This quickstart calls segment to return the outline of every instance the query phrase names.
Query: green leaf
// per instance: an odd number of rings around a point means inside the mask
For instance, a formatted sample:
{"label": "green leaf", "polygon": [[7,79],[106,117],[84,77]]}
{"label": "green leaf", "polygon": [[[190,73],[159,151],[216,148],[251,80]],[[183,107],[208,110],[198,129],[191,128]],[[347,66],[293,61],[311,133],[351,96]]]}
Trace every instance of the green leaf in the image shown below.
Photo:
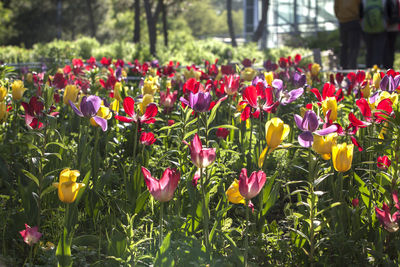
{"label": "green leaf", "polygon": [[213,108],[211,111],[211,113],[207,121],[207,127],[213,122],[216,116],[216,112],[221,103],[222,102],[218,102]]}
{"label": "green leaf", "polygon": [[334,207],[338,206],[342,204],[341,202],[337,202],[333,203],[328,207],[316,213],[316,217],[317,216],[324,213],[326,211]]}
{"label": "green leaf", "polygon": [[40,184],[38,178],[34,175],[28,171],[26,170],[22,170],[23,173],[30,179],[35,182],[38,187],[40,186]]}
{"label": "green leaf", "polygon": [[40,195],[40,199],[45,195],[58,189],[52,185],[51,185],[46,188],[46,189],[42,191]]}
{"label": "green leaf", "polygon": [[85,186],[79,190],[77,197],[75,201],[75,202],[77,206],[79,202],[87,187],[88,187],[89,179],[91,175],[91,171],[89,170],[86,174],[82,182],[83,184],[84,182]]}
{"label": "green leaf", "polygon": [[46,144],[45,147],[46,148],[51,145],[56,145],[64,149],[68,150],[68,147],[65,145],[59,142],[50,142]]}
{"label": "green leaf", "polygon": [[63,232],[60,238],[57,248],[56,253],[56,258],[57,256],[59,266],[68,267],[72,266],[73,261],[71,255],[71,243],[72,239],[69,235],[66,228],[64,226]]}
{"label": "green leaf", "polygon": [[150,195],[148,190],[146,190],[136,199],[136,203],[135,212],[136,214],[140,212],[143,208],[145,204],[146,203],[149,196]]}
{"label": "green leaf", "polygon": [[164,239],[162,245],[161,245],[159,250],[157,253],[154,266],[174,266],[175,264],[174,260],[171,254],[172,254],[170,250],[171,238],[171,233],[170,231]]}
{"label": "green leaf", "polygon": [[58,153],[44,153],[44,155],[47,159],[48,156],[55,156],[59,159],[62,160],[62,158],[60,154]]}
{"label": "green leaf", "polygon": [[279,196],[280,183],[276,183],[268,196],[268,198],[266,202],[265,203],[264,207],[262,211],[262,215],[265,216],[269,210],[275,203]]}
{"label": "green leaf", "polygon": [[194,134],[199,130],[197,128],[185,134],[184,138],[182,139],[185,140],[190,136]]}
{"label": "green leaf", "polygon": [[307,235],[302,232],[299,230],[289,227],[288,228],[288,229],[296,233],[305,239],[306,239],[309,244],[310,244],[310,240]]}
{"label": "green leaf", "polygon": [[320,177],[313,182],[314,187],[318,186],[320,183],[330,176],[334,174],[333,173],[330,173],[326,174]]}

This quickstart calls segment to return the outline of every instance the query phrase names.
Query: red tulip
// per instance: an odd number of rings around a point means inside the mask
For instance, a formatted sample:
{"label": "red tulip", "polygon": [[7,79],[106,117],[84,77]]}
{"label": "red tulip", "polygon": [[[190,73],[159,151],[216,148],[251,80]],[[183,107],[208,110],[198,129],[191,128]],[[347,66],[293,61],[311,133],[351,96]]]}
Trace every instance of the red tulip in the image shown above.
{"label": "red tulip", "polygon": [[153,133],[152,132],[146,133],[148,132],[142,132],[140,137],[140,141],[143,145],[147,145],[148,146],[153,144],[156,140],[156,139]]}
{"label": "red tulip", "polygon": [[377,164],[378,168],[385,170],[389,168],[388,167],[391,165],[391,160],[386,156],[379,156],[377,159]]}
{"label": "red tulip", "polygon": [[240,193],[245,199],[249,200],[258,195],[264,185],[266,181],[266,174],[262,171],[255,172],[255,171],[251,174],[249,178],[247,176],[247,169],[243,168],[240,175],[239,180],[239,189]]}
{"label": "red tulip", "polygon": [[172,199],[175,190],[176,190],[178,183],[180,179],[180,173],[175,169],[167,168],[164,172],[160,180],[158,180],[152,177],[150,172],[145,167],[141,167],[142,172],[148,189],[155,199],[161,202],[166,202]]}
{"label": "red tulip", "polygon": [[132,122],[141,124],[143,123],[147,124],[151,124],[155,122],[155,118],[153,118],[157,115],[158,111],[156,104],[152,103],[148,104],[143,115],[142,116],[138,116],[135,112],[134,106],[135,102],[133,98],[129,97],[126,97],[123,102],[123,105],[125,112],[129,117],[126,117],[118,115],[115,116],[116,119],[123,122]]}
{"label": "red tulip", "polygon": [[230,131],[228,129],[224,128],[218,128],[216,132],[216,136],[219,138],[223,139],[227,139],[226,138],[229,134]]}
{"label": "red tulip", "polygon": [[194,164],[199,168],[204,168],[212,164],[216,157],[216,153],[215,148],[203,148],[202,145],[201,141],[197,133],[196,133],[190,145],[185,141],[183,141],[185,144],[189,146],[191,154],[191,159]]}

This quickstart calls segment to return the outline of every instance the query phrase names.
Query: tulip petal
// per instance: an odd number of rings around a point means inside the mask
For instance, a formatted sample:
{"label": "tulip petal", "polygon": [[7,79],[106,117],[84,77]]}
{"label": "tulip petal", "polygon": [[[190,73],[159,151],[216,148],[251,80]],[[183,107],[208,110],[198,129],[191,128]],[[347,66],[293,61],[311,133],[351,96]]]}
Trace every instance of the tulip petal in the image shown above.
{"label": "tulip petal", "polygon": [[304,131],[305,129],[303,127],[303,119],[300,115],[296,114],[294,114],[294,119],[297,126],[300,130]]}
{"label": "tulip petal", "polygon": [[129,97],[126,97],[123,102],[123,106],[126,114],[131,117],[134,117],[135,114],[134,107],[135,102],[133,98]]}
{"label": "tulip petal", "polygon": [[83,113],[81,112],[71,100],[69,100],[69,103],[71,107],[78,116],[83,117],[84,117]]}
{"label": "tulip petal", "polygon": [[321,135],[322,136],[330,134],[337,131],[338,129],[337,125],[332,125],[324,129],[316,131],[314,132],[318,135]]}
{"label": "tulip petal", "polygon": [[313,141],[313,136],[311,132],[307,131],[306,131],[302,133],[298,136],[298,141],[301,146],[306,147],[310,147],[312,145]]}
{"label": "tulip petal", "polygon": [[104,132],[105,131],[107,130],[108,123],[107,125],[107,120],[98,116],[97,116],[93,117],[93,118],[98,125],[100,125],[100,126]]}

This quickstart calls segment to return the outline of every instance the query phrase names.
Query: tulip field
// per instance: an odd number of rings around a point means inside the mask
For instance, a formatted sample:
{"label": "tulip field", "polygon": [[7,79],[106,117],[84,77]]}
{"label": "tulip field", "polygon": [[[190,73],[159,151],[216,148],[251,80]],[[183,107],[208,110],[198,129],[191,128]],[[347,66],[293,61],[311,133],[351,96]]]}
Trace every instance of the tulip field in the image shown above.
{"label": "tulip field", "polygon": [[399,203],[400,111],[398,95],[400,91],[400,73],[393,70],[372,69],[349,72],[332,72],[322,69],[319,64],[306,64],[298,54],[263,63],[245,59],[240,63],[227,65],[205,61],[203,65],[182,66],[177,62],[126,62],[109,58],[73,59],[71,63],[46,70],[15,69],[6,65],[0,66],[0,266],[339,266],[398,266],[400,261]]}

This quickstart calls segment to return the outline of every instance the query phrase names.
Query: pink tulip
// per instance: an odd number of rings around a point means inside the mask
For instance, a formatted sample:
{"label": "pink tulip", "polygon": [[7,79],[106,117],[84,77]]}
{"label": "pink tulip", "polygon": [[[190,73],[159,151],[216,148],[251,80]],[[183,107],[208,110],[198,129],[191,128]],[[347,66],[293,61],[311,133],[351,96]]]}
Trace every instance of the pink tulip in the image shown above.
{"label": "pink tulip", "polygon": [[223,80],[224,84],[225,88],[224,86],[225,92],[229,95],[235,95],[237,92],[240,86],[240,76],[236,74],[232,75],[224,76]]}
{"label": "pink tulip", "polygon": [[262,171],[255,172],[254,170],[248,179],[247,170],[243,168],[240,175],[239,180],[239,191],[242,196],[246,199],[249,200],[258,195],[261,190],[263,187],[266,181],[266,174]]}
{"label": "pink tulip", "polygon": [[26,229],[21,231],[20,232],[20,233],[23,238],[24,242],[31,246],[37,243],[42,235],[42,233],[38,232],[38,227],[36,226],[32,228],[29,225],[25,224]]}
{"label": "pink tulip", "polygon": [[185,141],[183,141],[185,144],[189,146],[191,154],[191,159],[194,164],[199,168],[204,168],[208,166],[213,163],[216,157],[216,153],[215,148],[203,148],[202,145],[201,141],[197,133],[196,133],[190,145]]}
{"label": "pink tulip", "polygon": [[397,221],[399,220],[400,216],[399,210],[392,214],[391,216],[390,209],[385,202],[384,204],[383,202],[382,210],[377,207],[375,207],[376,216],[387,231],[392,232],[396,232],[399,228]]}
{"label": "pink tulip", "polygon": [[148,189],[155,199],[161,202],[165,202],[170,201],[173,197],[174,191],[176,190],[178,183],[180,179],[180,173],[175,169],[167,168],[164,172],[160,180],[158,180],[152,177],[150,172],[144,167],[141,168]]}

